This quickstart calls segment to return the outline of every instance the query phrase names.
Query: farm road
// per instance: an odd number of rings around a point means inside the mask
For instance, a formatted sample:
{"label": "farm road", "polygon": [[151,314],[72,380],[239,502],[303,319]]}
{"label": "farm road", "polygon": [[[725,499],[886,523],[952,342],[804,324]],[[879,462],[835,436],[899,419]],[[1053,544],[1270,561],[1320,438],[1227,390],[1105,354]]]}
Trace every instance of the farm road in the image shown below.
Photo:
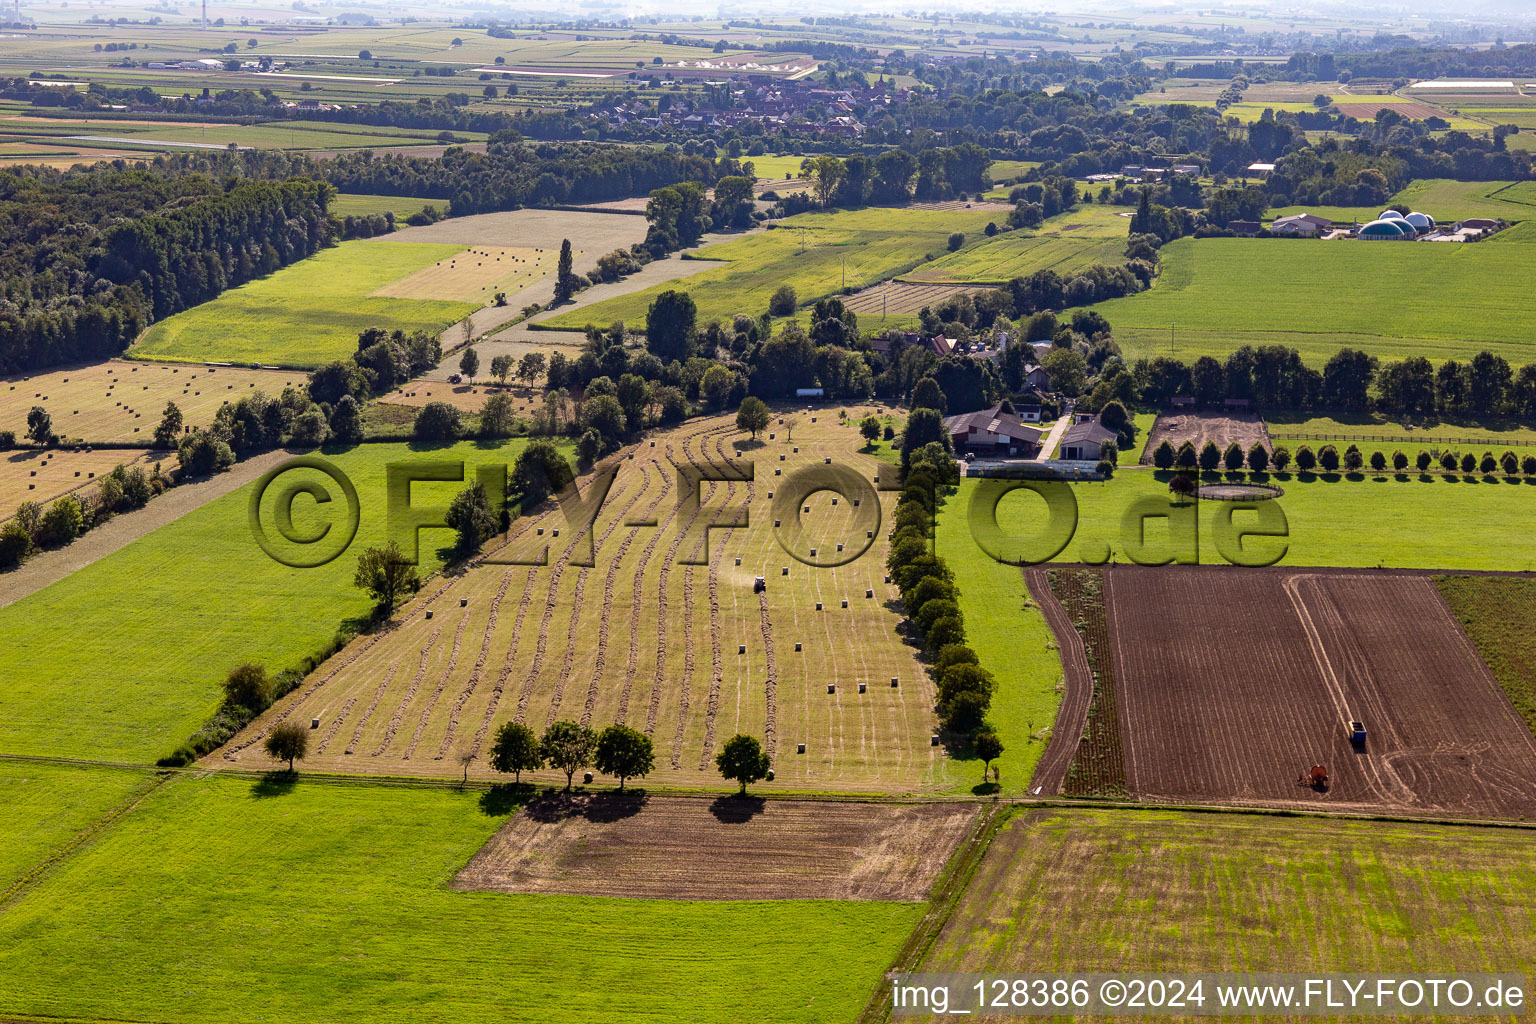
{"label": "farm road", "polygon": [[1060,418],[1042,440],[1042,446],[1040,452],[1033,461],[1045,461],[1052,457],[1061,438],[1072,424],[1072,413],[1068,412]]}
{"label": "farm road", "polygon": [[1029,789],[1031,795],[1054,796],[1060,792],[1068,769],[1081,741],[1093,695],[1093,677],[1082,638],[1061,603],[1050,588],[1045,568],[1030,568],[1023,573],[1030,594],[1039,606],[1057,641],[1064,672],[1064,690],[1060,707],[1047,747],[1037,765]]}
{"label": "farm road", "polygon": [[184,484],[167,491],[136,512],[117,516],[64,547],[38,553],[17,569],[0,575],[0,608],[13,603],[124,547],[128,544],[255,480],[269,469],[297,453],[279,448],[237,463],[228,471],[206,480]]}

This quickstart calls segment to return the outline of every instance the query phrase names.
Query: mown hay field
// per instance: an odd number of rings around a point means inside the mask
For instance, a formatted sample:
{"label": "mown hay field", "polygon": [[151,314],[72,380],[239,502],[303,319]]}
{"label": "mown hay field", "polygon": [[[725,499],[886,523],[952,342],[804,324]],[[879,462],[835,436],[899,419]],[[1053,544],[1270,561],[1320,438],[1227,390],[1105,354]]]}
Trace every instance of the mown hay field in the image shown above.
{"label": "mown hay field", "polygon": [[174,402],[182,413],[186,427],[211,424],[219,406],[258,389],[275,398],[287,387],[303,387],[306,375],[293,371],[230,366],[170,365],[115,359],[0,380],[0,429],[13,431],[21,438],[26,432],[29,409],[40,405],[51,415],[53,430],[63,438],[94,443],[150,443],[168,402]]}
{"label": "mown hay field", "polygon": [[1124,261],[1126,220],[1119,220],[1114,235],[1101,230],[1093,223],[1072,224],[1069,214],[1056,219],[1066,221],[1059,229],[1038,234],[1022,231],[1007,232],[926,263],[901,277],[903,281],[918,282],[985,283],[997,285],[1044,270],[1052,270],[1064,278],[1096,264],[1116,265]]}
{"label": "mown hay field", "polygon": [[578,331],[590,323],[605,325],[617,321],[643,326],[650,303],[664,290],[689,291],[697,305],[700,324],[716,318],[727,320],[739,313],[757,316],[766,310],[769,298],[782,284],[792,286],[802,307],[846,289],[857,290],[896,277],[945,252],[948,235],[956,230],[975,238],[995,215],[984,211],[927,211],[884,208],[807,213],[783,220],[774,230],[710,246],[699,252],[700,273],[542,320],[540,326]]}
{"label": "mown hay field", "polygon": [[527,247],[472,246],[379,288],[370,297],[469,302],[481,305],[491,302],[498,291],[512,294],[554,272],[557,264],[557,252]]}
{"label": "mown hay field", "polygon": [[918,969],[925,971],[1319,971],[1396,972],[1449,963],[1464,971],[1501,971],[1530,962],[1536,951],[1529,925],[1536,888],[1536,851],[1524,832],[1472,827],[1306,820],[1262,816],[1082,810],[1026,811],[1013,817],[995,838],[955,912]]}
{"label": "mown hay field", "polygon": [[[265,556],[253,538],[248,517],[250,485],[226,495],[29,596],[0,609],[0,650],[5,650],[5,670],[0,675],[0,753],[150,762],[184,742],[217,707],[225,674],[242,662],[257,661],[277,672],[320,650],[344,622],[365,620],[370,600],[351,585],[357,555],[365,546],[381,543],[385,533],[385,465],[412,456],[413,447],[405,444],[372,444],[325,456],[357,487],[362,518],[350,552],[317,569],[288,568]],[[432,448],[423,458],[468,460],[469,465],[514,460],[523,441],[489,447],[479,441]],[[342,505],[315,506],[306,499],[295,504],[295,528],[305,532],[331,521],[323,514]],[[415,502],[444,507],[462,483],[416,483]],[[425,568],[438,566],[451,533],[427,530],[421,547]],[[336,498],[336,484],[305,470],[298,480],[316,480]]]}
{"label": "mown hay field", "polygon": [[[174,1024],[235,1024],[251,1020],[251,1006],[288,1019],[387,1024],[420,1021],[422,1007],[465,1024],[649,1019],[724,1022],[764,1018],[810,1022],[853,1019],[924,907],[919,903],[806,901],[740,902],[619,899],[452,891],[448,882],[502,824],[511,808],[484,794],[447,789],[215,776],[175,777],[25,892],[0,915],[0,1013],[28,1017],[165,1021]],[[99,984],[78,983],[87,970]]]}
{"label": "mown hay field", "polygon": [[[388,298],[377,294],[382,289],[466,248],[462,245],[426,245],[374,240],[357,240],[344,243],[227,292],[210,301],[161,321],[146,331],[129,351],[130,358],[184,362],[227,361],[309,367],[353,354],[359,332],[374,326],[390,329],[440,331],[484,303],[459,299]],[[471,267],[464,267],[464,278],[476,277]]]}
{"label": "mown hay field", "polygon": [[[516,521],[506,543],[469,571],[434,584],[399,612],[391,629],[353,641],[206,763],[212,766],[262,767],[270,763],[260,741],[277,721],[320,722],[307,763],[313,771],[456,776],[461,754],[477,754],[469,774],[489,779],[488,744],[502,723],[520,720],[540,732],[555,719],[575,719],[598,728],[620,721],[652,735],[657,755],[652,784],[712,788],[722,785],[712,758],[734,733],[758,736],[776,769],[776,790],[928,792],[972,785],[971,765],[951,761],[945,747],[932,744],[934,689],[898,629],[902,621],[895,586],[884,581],[886,542],[875,506],[893,507],[894,493],[876,491],[873,478],[893,471],[867,453],[853,423],[867,410],[852,407],[844,424],[831,408],[796,415],[792,443],[776,419],[756,449],[728,416],[695,421],[628,450],[616,462],[612,486],[590,531],[555,509]],[[752,460],[754,480],[703,484],[697,508],[682,508],[677,467],[722,466]],[[862,496],[817,489],[788,509],[795,473],[827,471],[826,459],[861,476],[867,489]],[[705,530],[708,522],[744,512],[746,525]],[[547,545],[549,566],[496,563],[540,557]],[[590,541],[596,546],[591,567],[576,564]],[[535,777],[564,784],[564,775],[547,771]],[[766,593],[753,592],[757,576],[765,578]]]}
{"label": "mown hay field", "polygon": [[96,478],[106,474],[119,464],[130,466],[149,463],[155,459],[154,453],[144,450],[112,448],[76,451],[65,449],[40,450],[32,449],[0,453],[0,521],[12,516],[23,502],[46,503],[68,492],[81,488],[91,488]]}
{"label": "mown hay field", "polygon": [[0,831],[8,838],[0,848],[0,894],[6,891],[114,805],[130,797],[150,779],[146,773],[81,765],[70,765],[0,760]]}
{"label": "mown hay field", "polygon": [[1163,273],[1150,290],[1092,307],[1109,319],[1128,358],[1172,353],[1187,360],[1199,354],[1224,355],[1256,335],[1298,348],[1307,362],[1320,368],[1344,343],[1362,347],[1385,360],[1421,355],[1434,359],[1468,358],[1483,348],[1493,349],[1517,365],[1536,359],[1528,324],[1536,313],[1536,294],[1526,284],[1529,256],[1522,245],[1335,242],[1269,239],[1177,239],[1162,248]]}

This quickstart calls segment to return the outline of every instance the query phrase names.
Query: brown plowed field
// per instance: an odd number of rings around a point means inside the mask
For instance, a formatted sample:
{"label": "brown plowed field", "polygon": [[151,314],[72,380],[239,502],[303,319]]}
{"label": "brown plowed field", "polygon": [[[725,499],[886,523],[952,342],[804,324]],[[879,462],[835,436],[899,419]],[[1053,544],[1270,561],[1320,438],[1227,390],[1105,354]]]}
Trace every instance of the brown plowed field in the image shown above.
{"label": "brown plowed field", "polygon": [[1185,440],[1192,442],[1197,452],[1210,440],[1223,451],[1235,440],[1245,452],[1257,441],[1269,449],[1273,448],[1265,423],[1254,413],[1221,413],[1192,411],[1160,413],[1146,441],[1140,462],[1151,465],[1153,454],[1162,441],[1167,440],[1177,450]]}
{"label": "brown plowed field", "polygon": [[975,804],[902,805],[772,800],[726,796],[715,800],[647,797],[631,792],[569,797],[558,793],[537,799],[502,828],[450,884],[456,889],[617,897],[701,900],[813,899],[918,901],[926,898],[941,868],[976,816]]}
{"label": "brown plowed field", "polygon": [[[1109,623],[1119,688],[1128,784],[1134,797],[1153,800],[1202,801],[1510,818],[1536,816],[1536,740],[1523,724],[1427,576],[1297,570],[1289,573],[1117,567],[1105,573]],[[1333,780],[1325,792],[1296,784],[1299,773],[1316,762],[1326,765]],[[1351,719],[1363,720],[1370,734],[1363,751],[1351,747],[1346,727]]]}

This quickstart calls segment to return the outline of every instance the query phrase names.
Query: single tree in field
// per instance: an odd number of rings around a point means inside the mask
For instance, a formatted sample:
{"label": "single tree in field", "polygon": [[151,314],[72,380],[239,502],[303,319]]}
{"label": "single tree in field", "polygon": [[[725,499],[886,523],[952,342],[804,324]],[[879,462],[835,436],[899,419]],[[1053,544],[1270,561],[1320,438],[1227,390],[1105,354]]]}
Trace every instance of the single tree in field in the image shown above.
{"label": "single tree in field", "polygon": [[445,520],[448,527],[457,532],[459,552],[466,554],[471,554],[479,551],[482,544],[497,532],[498,524],[496,514],[491,508],[489,498],[482,484],[477,480],[454,497],[450,503]]}
{"label": "single tree in field", "polygon": [[867,415],[860,423],[860,433],[868,445],[873,445],[875,441],[879,439],[881,432],[881,422],[873,415]]}
{"label": "single tree in field", "polygon": [[572,247],[569,239],[565,239],[562,243],[557,270],[553,303],[558,304],[568,301],[574,292],[575,288]]}
{"label": "single tree in field", "polygon": [[513,371],[514,363],[511,355],[499,355],[492,358],[490,365],[490,374],[500,385],[505,385],[508,377]]}
{"label": "single tree in field", "polygon": [[1004,750],[1004,746],[1000,738],[996,733],[989,730],[984,730],[975,734],[973,741],[973,748],[976,756],[984,761],[983,783],[986,781],[991,762],[1000,757]]}
{"label": "single tree in field", "polygon": [[51,417],[42,406],[34,406],[28,411],[27,422],[27,436],[39,445],[45,445],[49,444],[53,435],[51,423]]}
{"label": "single tree in field", "polygon": [[784,284],[775,291],[770,298],[768,310],[771,316],[784,317],[793,315],[798,304],[796,291],[792,285]]}
{"label": "single tree in field", "polygon": [[1195,493],[1196,488],[1194,483],[1188,475],[1183,473],[1177,473],[1168,484],[1170,492],[1183,498],[1187,498]]}
{"label": "single tree in field", "polygon": [[472,762],[476,760],[478,755],[472,750],[463,752],[458,755],[458,760],[463,769],[463,774],[460,787],[461,791],[467,783],[467,771]]}
{"label": "single tree in field", "polygon": [[792,443],[793,439],[793,431],[799,422],[798,417],[792,416],[787,416],[783,418],[783,424],[786,434],[787,439]]}
{"label": "single tree in field", "polygon": [[621,724],[613,724],[604,729],[598,739],[595,754],[595,764],[600,772],[617,777],[622,792],[626,778],[646,776],[654,768],[654,755],[650,737],[639,731]]}
{"label": "single tree in field", "polygon": [[479,358],[473,346],[469,346],[464,352],[459,363],[460,371],[466,379],[472,382],[479,370]]}
{"label": "single tree in field", "polygon": [[757,738],[742,734],[737,734],[727,741],[715,760],[718,769],[724,778],[741,783],[740,795],[745,795],[748,785],[766,777],[771,766],[769,756],[762,750]]}
{"label": "single tree in field", "polygon": [[770,421],[769,410],[762,400],[754,396],[749,396],[742,401],[737,414],[736,423],[738,429],[750,432],[754,441],[758,432],[766,428]]}
{"label": "single tree in field", "polygon": [[414,593],[420,589],[421,581],[417,568],[405,555],[393,540],[381,547],[369,547],[359,556],[353,584],[374,598],[380,612],[389,616],[400,597],[407,593]]}
{"label": "single tree in field", "polygon": [[224,684],[226,699],[231,703],[255,712],[259,712],[267,707],[271,699],[271,684],[266,671],[262,664],[246,663],[230,671]]}
{"label": "single tree in field", "polygon": [[285,722],[274,726],[269,732],[264,743],[265,752],[275,760],[287,760],[289,773],[295,772],[295,761],[304,759],[307,753],[308,739],[308,730],[298,723],[289,723]]}
{"label": "single tree in field", "polygon": [[546,370],[546,359],[544,354],[539,352],[526,353],[518,362],[517,376],[527,386],[532,386],[533,382],[545,374]]}
{"label": "single tree in field", "polygon": [[591,728],[569,720],[559,720],[550,724],[540,741],[540,754],[549,765],[567,774],[567,793],[571,790],[575,773],[591,764],[596,744],[596,734]]}
{"label": "single tree in field", "polygon": [[490,765],[494,771],[514,774],[514,782],[520,782],[520,771],[525,770],[536,770],[544,766],[544,759],[540,752],[539,739],[530,727],[521,722],[507,722],[496,732],[490,755]]}
{"label": "single tree in field", "polygon": [[173,448],[184,427],[184,418],[178,406],[173,402],[168,401],[163,414],[162,420],[155,430],[154,443],[157,448]]}

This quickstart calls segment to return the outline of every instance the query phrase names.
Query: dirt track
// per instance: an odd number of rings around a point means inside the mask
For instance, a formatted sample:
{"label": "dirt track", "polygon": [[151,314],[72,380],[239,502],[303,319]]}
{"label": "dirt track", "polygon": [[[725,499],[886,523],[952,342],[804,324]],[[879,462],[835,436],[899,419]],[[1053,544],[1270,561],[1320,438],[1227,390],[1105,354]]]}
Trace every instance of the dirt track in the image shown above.
{"label": "dirt track", "polygon": [[[1490,674],[1428,577],[1420,574],[1324,572],[1254,573],[1118,567],[1105,573],[1110,632],[1121,696],[1120,714],[1130,792],[1143,799],[1191,800],[1510,818],[1536,816],[1536,742]],[[1333,779],[1325,792],[1296,784],[1299,772],[1316,762],[1326,765]],[[1369,737],[1363,750],[1351,747],[1346,727],[1352,719],[1365,721]]]}
{"label": "dirt track", "polygon": [[1082,639],[1063,607],[1050,588],[1044,568],[1033,568],[1023,572],[1029,593],[1039,606],[1056,639],[1064,668],[1064,690],[1059,711],[1046,749],[1038,762],[1028,790],[1032,795],[1048,796],[1060,793],[1072,760],[1078,751],[1093,695],[1093,678]]}
{"label": "dirt track", "polygon": [[510,821],[472,859],[451,884],[456,889],[697,900],[807,899],[922,900],[977,812],[974,804],[901,805],[769,800],[723,796],[715,800],[645,797],[631,793],[540,797]]}

